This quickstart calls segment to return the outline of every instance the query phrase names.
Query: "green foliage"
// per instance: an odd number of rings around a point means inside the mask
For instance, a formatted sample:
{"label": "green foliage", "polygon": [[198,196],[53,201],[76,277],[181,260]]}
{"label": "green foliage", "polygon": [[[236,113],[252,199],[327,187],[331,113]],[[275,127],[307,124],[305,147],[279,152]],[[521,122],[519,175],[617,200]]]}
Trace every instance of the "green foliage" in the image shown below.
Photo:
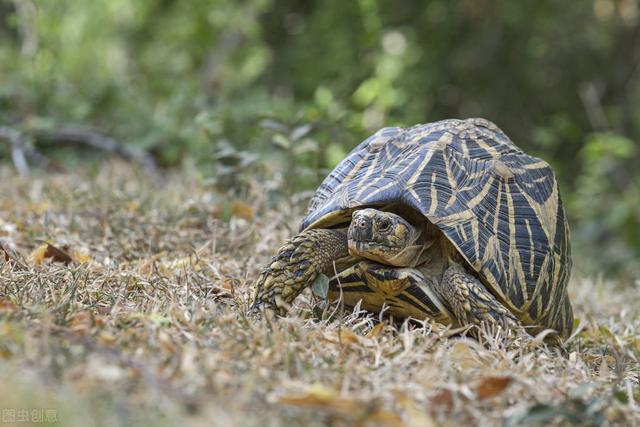
{"label": "green foliage", "polygon": [[126,142],[151,151],[163,166],[192,165],[219,185],[241,191],[250,175],[278,177],[289,193],[311,188],[361,140],[379,127],[432,121],[450,117],[483,116],[496,122],[523,148],[551,162],[562,183],[576,242],[575,257],[602,260],[609,272],[626,274],[638,270],[640,249],[637,163],[639,159],[640,115],[637,110],[640,93],[639,9],[636,1],[587,0],[567,6],[560,0],[543,2],[418,0],[398,2],[373,1],[205,0],[182,2],[175,0],[110,0],[74,1],[0,0],[0,123],[24,130],[79,124],[93,127]]}
{"label": "green foliage", "polygon": [[[582,172],[577,178],[575,191],[570,195],[568,207],[579,227],[575,227],[574,242],[591,259],[598,259],[599,263],[591,266],[591,270],[606,268],[608,273],[632,272],[639,275],[640,243],[640,178],[634,171],[637,160],[638,148],[634,142],[624,137],[611,134],[596,134],[589,136],[579,155],[582,166]],[[590,270],[587,263],[581,263],[585,269]]]}

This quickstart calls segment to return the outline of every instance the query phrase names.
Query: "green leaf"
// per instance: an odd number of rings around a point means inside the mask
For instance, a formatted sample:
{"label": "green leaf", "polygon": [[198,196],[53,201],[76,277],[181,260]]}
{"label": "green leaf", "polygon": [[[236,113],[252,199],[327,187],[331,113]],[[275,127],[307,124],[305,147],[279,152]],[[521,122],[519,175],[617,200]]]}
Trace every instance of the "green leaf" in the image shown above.
{"label": "green leaf", "polygon": [[294,150],[294,154],[298,155],[310,152],[318,152],[319,150],[318,144],[314,140],[307,138],[295,145]]}
{"label": "green leaf", "polygon": [[287,127],[283,124],[277,121],[269,119],[265,119],[260,122],[260,126],[265,129],[267,129],[276,132],[283,133],[283,134],[287,132]]}
{"label": "green leaf", "polygon": [[283,149],[288,150],[290,149],[291,145],[291,141],[283,135],[278,133],[273,136],[272,142],[277,146]]}
{"label": "green leaf", "polygon": [[312,286],[312,290],[315,296],[325,301],[327,298],[329,287],[329,277],[323,274],[319,274],[314,281]]}
{"label": "green leaf", "polygon": [[294,142],[299,140],[305,136],[311,131],[312,127],[310,124],[307,124],[295,127],[291,133],[290,138]]}

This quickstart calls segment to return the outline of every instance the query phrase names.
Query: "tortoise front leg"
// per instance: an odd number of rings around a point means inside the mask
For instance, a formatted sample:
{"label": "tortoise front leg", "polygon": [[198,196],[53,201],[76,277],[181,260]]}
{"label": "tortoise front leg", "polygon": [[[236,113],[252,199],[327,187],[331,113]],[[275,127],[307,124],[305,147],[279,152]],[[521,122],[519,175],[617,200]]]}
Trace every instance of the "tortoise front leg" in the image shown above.
{"label": "tortoise front leg", "polygon": [[368,311],[379,312],[386,306],[388,314],[398,318],[405,318],[409,317],[422,320],[428,318],[444,323],[451,323],[452,317],[438,296],[434,284],[419,270],[415,268],[408,268],[394,267],[369,261],[361,261],[332,278],[329,283],[328,300],[342,300],[345,305],[352,307],[360,303],[362,308]]}
{"label": "tortoise front leg", "polygon": [[298,234],[281,247],[255,283],[255,289],[251,309],[254,314],[263,311],[280,315],[285,315],[295,298],[321,274],[333,276],[334,262],[340,263],[345,259],[350,258],[347,245],[346,230],[320,229],[311,229]]}
{"label": "tortoise front leg", "polygon": [[507,308],[496,299],[477,278],[466,272],[462,266],[454,262],[446,269],[439,287],[439,293],[449,306],[458,324],[462,326],[473,325],[480,325],[481,323],[498,324],[505,328],[509,328],[519,325],[518,320]]}

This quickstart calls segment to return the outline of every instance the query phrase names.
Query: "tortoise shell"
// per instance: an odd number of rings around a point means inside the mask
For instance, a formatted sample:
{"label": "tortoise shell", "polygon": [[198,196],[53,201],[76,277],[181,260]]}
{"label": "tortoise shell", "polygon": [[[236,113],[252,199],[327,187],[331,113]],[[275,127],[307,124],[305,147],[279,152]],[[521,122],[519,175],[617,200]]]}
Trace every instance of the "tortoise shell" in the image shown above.
{"label": "tortoise shell", "polygon": [[569,230],[556,179],[549,164],[522,151],[492,122],[482,119],[462,120],[447,120],[405,128],[393,127],[381,129],[356,147],[323,181],[311,201],[301,229],[325,227],[349,217],[351,211],[359,207],[401,204],[416,210],[439,228],[497,298],[526,324],[553,328],[566,337],[573,327],[573,318],[567,288],[571,267]]}

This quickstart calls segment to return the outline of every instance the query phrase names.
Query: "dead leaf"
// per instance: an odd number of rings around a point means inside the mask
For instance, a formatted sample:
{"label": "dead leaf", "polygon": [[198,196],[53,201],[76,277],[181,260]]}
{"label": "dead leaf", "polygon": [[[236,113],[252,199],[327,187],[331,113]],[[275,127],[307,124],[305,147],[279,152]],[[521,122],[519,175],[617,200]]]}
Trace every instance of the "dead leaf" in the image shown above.
{"label": "dead leaf", "polygon": [[435,395],[431,399],[431,404],[438,407],[442,407],[446,409],[451,409],[453,406],[453,393],[448,389],[444,389],[440,391]]}
{"label": "dead leaf", "polygon": [[158,334],[158,340],[160,344],[160,345],[168,354],[172,355],[176,353],[177,352],[177,348],[175,344],[173,342],[171,338],[166,332],[162,331]]}
{"label": "dead leaf", "polygon": [[476,352],[472,348],[469,342],[462,340],[454,342],[449,352],[451,360],[460,365],[461,368],[466,369],[470,369],[475,367],[483,366]]}
{"label": "dead leaf", "polygon": [[367,418],[376,424],[391,426],[393,427],[398,426],[404,426],[402,419],[397,415],[391,411],[380,409],[374,409],[368,416]]}
{"label": "dead leaf", "polygon": [[7,262],[12,261],[12,257],[9,254],[7,250],[6,251],[1,242],[0,245],[0,255],[1,253],[4,257],[4,260]]}
{"label": "dead leaf", "polygon": [[237,200],[232,203],[232,215],[249,221],[254,219],[254,211],[251,205],[247,203],[242,201]]}
{"label": "dead leaf", "polygon": [[[478,400],[482,400],[491,398],[497,396],[503,392],[512,381],[512,377],[508,376],[493,376],[489,377],[483,378],[473,389]],[[453,407],[455,397],[456,398],[462,401],[468,401],[468,397],[460,393],[454,392],[449,389],[442,389],[429,400],[433,406],[442,408],[446,410],[451,410]]]}
{"label": "dead leaf", "polygon": [[117,337],[109,332],[103,331],[98,335],[98,339],[101,345],[107,346],[111,346],[115,344],[117,341]]}
{"label": "dead leaf", "polygon": [[360,340],[360,337],[352,331],[348,329],[340,329],[336,334],[338,339],[340,343],[345,344],[358,344]]}
{"label": "dead leaf", "polygon": [[484,378],[475,386],[474,391],[479,401],[497,396],[503,392],[508,386],[512,381],[512,377],[508,376],[493,376]]}
{"label": "dead leaf", "polygon": [[80,335],[84,335],[88,333],[92,328],[94,324],[93,316],[91,312],[86,310],[75,313],[69,320],[68,323],[69,330],[74,333]]}
{"label": "dead leaf", "polygon": [[6,314],[7,313],[11,313],[19,311],[20,309],[17,305],[5,298],[0,298],[0,313]]}
{"label": "dead leaf", "polygon": [[197,272],[202,271],[205,265],[196,255],[191,255],[175,260],[163,262],[160,265],[160,270],[165,276],[171,273],[176,274],[181,274],[183,271],[188,270]]}
{"label": "dead leaf", "polygon": [[319,385],[314,385],[302,393],[294,394],[284,394],[277,397],[276,401],[281,404],[289,405],[293,406],[315,408],[329,410],[332,412],[346,414],[357,412],[361,406],[361,402],[355,399],[347,397],[337,399],[338,391]]}
{"label": "dead leaf", "polygon": [[127,210],[131,213],[137,213],[140,207],[140,203],[137,201],[132,201],[127,204]]}
{"label": "dead leaf", "polygon": [[222,280],[220,287],[226,291],[231,295],[235,295],[235,290],[237,289],[235,288],[239,286],[239,280],[232,278],[227,277]]}
{"label": "dead leaf", "polygon": [[281,404],[303,408],[315,409],[357,420],[363,424],[369,421],[380,425],[397,426],[402,426],[403,424],[399,416],[392,412],[378,407],[377,401],[368,402],[358,399],[340,395],[337,391],[321,385],[316,385],[299,394],[285,394],[277,397],[276,401]]}
{"label": "dead leaf", "polygon": [[74,262],[78,264],[85,264],[91,262],[92,260],[91,256],[86,253],[85,252],[78,249],[72,248],[69,250],[69,254]]}
{"label": "dead leaf", "polygon": [[342,329],[337,331],[331,332],[320,333],[319,336],[322,340],[335,344],[342,346],[353,345],[357,345],[365,347],[373,347],[377,345],[375,340],[364,336],[360,336],[355,333],[351,330],[347,329]]}
{"label": "dead leaf", "polygon": [[[131,262],[132,266],[133,265],[137,264],[137,270],[139,274],[145,275],[149,275],[153,270],[154,263],[155,263],[163,257],[166,256],[166,251],[161,252],[157,253],[146,259],[139,260]],[[126,267],[128,265],[123,263],[122,267]]]}
{"label": "dead leaf", "polygon": [[368,332],[367,337],[368,338],[375,338],[379,336],[382,332],[384,328],[385,324],[383,323],[378,323]]}
{"label": "dead leaf", "polygon": [[406,425],[410,427],[435,427],[436,424],[432,417],[427,412],[422,410],[408,395],[403,392],[394,392],[398,406],[403,410],[406,415],[407,419]]}
{"label": "dead leaf", "polygon": [[58,262],[63,263],[67,265],[73,261],[71,257],[68,252],[68,248],[60,249],[51,244],[47,243],[40,246],[32,252],[30,257],[32,262],[37,265],[41,264],[45,259],[51,259],[52,262]]}

